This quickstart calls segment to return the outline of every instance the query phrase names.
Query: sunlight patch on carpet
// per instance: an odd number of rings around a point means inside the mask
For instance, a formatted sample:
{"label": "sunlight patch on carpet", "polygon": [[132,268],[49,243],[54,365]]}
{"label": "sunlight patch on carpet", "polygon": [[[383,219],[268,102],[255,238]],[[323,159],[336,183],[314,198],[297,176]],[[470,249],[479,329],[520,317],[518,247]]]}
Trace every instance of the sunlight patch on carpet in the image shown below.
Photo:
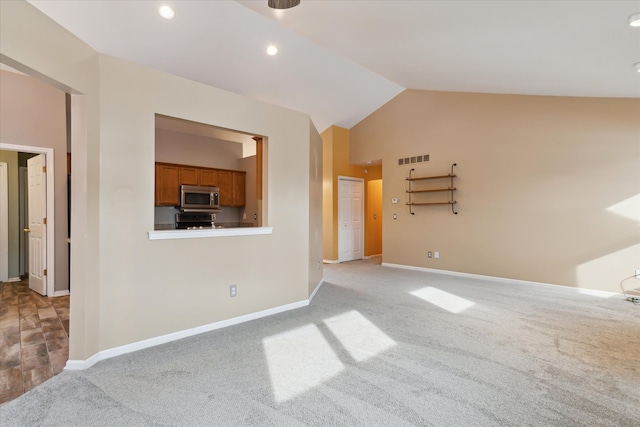
{"label": "sunlight patch on carpet", "polygon": [[375,356],[388,349],[396,345],[396,342],[378,328],[358,311],[353,310],[343,314],[323,320],[326,325],[343,346],[356,361],[363,361]]}
{"label": "sunlight patch on carpet", "polygon": [[411,294],[452,313],[458,314],[475,305],[475,303],[466,299],[432,287],[427,287],[411,292]]}
{"label": "sunlight patch on carpet", "polygon": [[292,399],[332,378],[346,369],[322,334],[316,325],[307,325],[293,330],[262,339],[265,351],[271,382],[276,402],[280,403]]}

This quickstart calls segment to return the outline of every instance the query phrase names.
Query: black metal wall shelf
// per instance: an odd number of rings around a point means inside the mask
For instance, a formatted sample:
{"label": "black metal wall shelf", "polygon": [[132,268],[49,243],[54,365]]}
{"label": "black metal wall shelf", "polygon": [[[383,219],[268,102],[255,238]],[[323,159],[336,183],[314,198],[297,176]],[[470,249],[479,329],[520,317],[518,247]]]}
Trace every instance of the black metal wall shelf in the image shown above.
{"label": "black metal wall shelf", "polygon": [[[452,213],[456,215],[459,213],[455,211],[455,206],[457,203],[454,199],[454,192],[456,189],[454,186],[453,179],[457,176],[454,173],[454,167],[458,165],[454,162],[451,166],[451,170],[449,174],[444,175],[420,177],[413,177],[412,173],[416,170],[412,168],[409,172],[409,177],[405,179],[408,181],[408,188],[407,192],[409,196],[409,201],[405,204],[409,206],[409,212],[413,215],[415,214],[412,208],[414,206],[437,205],[451,205]],[[412,194],[427,193],[432,193],[435,192],[450,192],[450,200],[446,201],[420,201],[420,202],[412,200]],[[412,182],[430,180],[444,179],[449,178],[450,182],[448,187],[441,188],[419,189],[412,189]]]}

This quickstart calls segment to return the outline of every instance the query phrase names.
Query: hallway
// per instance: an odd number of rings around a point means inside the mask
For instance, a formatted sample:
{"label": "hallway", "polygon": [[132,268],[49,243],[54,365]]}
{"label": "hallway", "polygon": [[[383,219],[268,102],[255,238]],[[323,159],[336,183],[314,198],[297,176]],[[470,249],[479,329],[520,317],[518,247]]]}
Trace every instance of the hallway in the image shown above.
{"label": "hallway", "polygon": [[0,282],[0,405],[17,397],[62,371],[68,359],[69,343],[69,296],[51,298],[42,296],[29,289],[28,278],[19,282]]}

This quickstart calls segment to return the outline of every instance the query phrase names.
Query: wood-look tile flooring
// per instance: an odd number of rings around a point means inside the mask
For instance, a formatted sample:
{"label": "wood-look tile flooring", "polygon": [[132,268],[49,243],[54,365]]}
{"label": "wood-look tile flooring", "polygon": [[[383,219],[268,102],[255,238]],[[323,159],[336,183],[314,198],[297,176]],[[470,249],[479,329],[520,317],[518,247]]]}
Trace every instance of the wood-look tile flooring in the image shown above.
{"label": "wood-look tile flooring", "polygon": [[19,282],[0,282],[0,405],[15,398],[62,371],[68,359],[69,339],[69,296],[56,297],[52,298],[44,297],[29,289],[27,279]]}

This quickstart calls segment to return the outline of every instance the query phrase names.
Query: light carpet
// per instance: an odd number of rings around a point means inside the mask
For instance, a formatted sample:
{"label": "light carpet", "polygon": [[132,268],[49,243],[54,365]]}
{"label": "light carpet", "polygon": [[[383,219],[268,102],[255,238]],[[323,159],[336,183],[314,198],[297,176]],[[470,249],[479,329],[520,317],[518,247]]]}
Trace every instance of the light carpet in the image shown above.
{"label": "light carpet", "polygon": [[325,266],[325,282],[309,307],[254,321],[110,359],[83,371],[65,371],[0,408],[1,426],[156,426],[264,426],[326,425],[407,426],[587,425],[640,426],[640,308],[616,296],[607,298],[566,287],[516,284],[383,267],[373,262],[361,261]]}

